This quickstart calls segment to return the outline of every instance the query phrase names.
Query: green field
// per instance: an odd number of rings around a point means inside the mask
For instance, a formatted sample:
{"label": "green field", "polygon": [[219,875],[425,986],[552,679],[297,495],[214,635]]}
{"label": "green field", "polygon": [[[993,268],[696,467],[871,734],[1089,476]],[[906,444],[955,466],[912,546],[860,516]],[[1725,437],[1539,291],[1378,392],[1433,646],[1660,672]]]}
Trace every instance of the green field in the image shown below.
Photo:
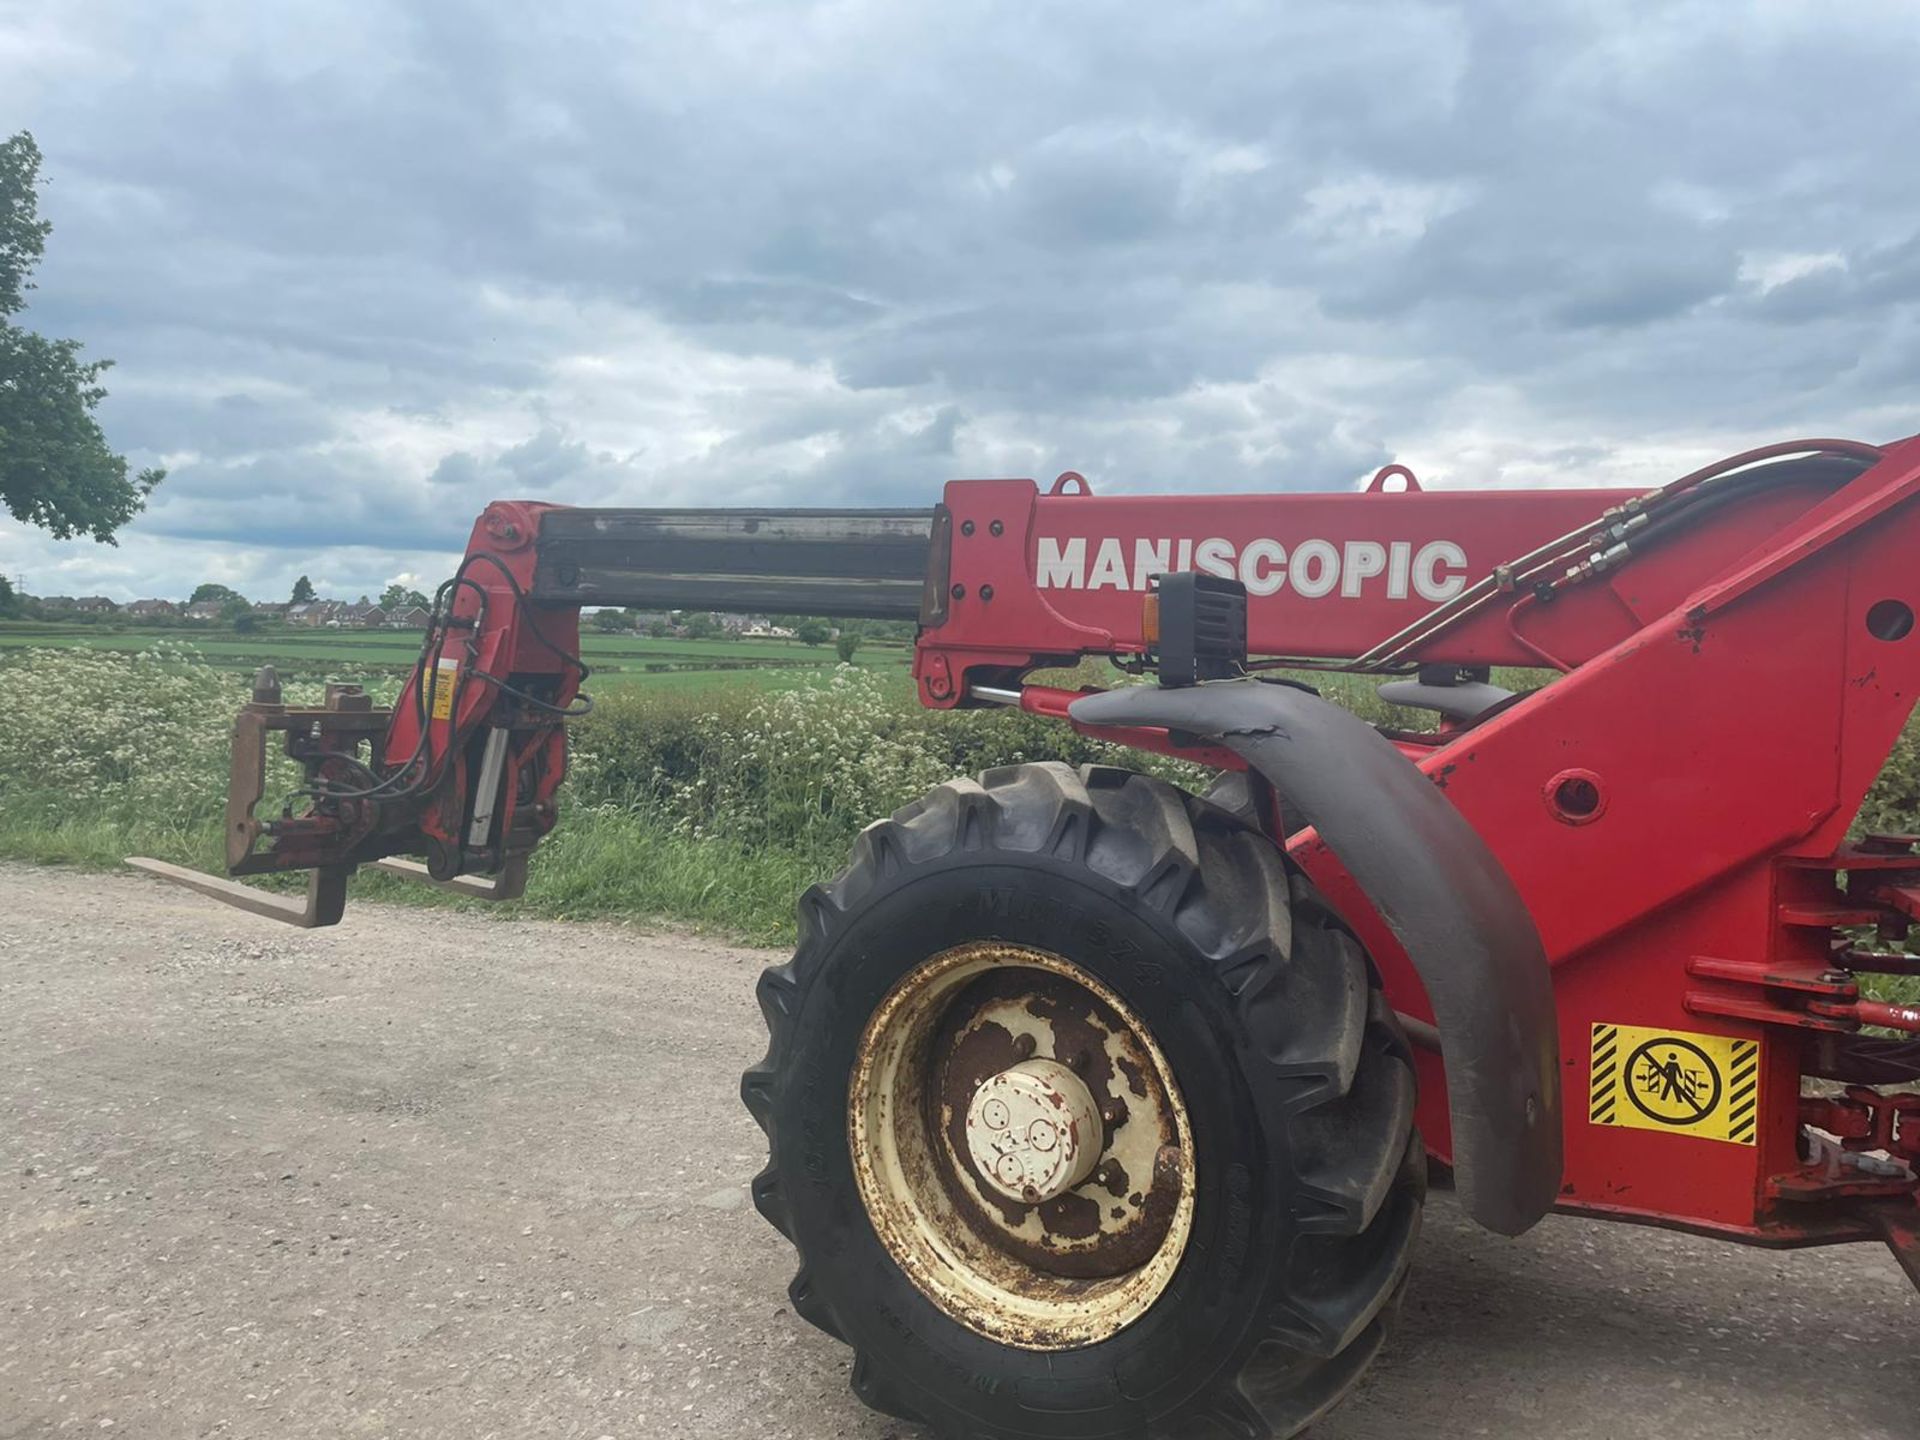
{"label": "green field", "polygon": [[[316,630],[271,627],[249,635],[218,627],[142,627],[49,622],[0,622],[0,654],[19,649],[75,648],[131,655],[180,646],[215,668],[245,672],[270,663],[289,681],[404,674],[414,663],[422,642],[421,632]],[[831,645],[808,646],[794,640],[655,638],[582,630],[582,657],[595,673],[589,688],[598,693],[635,687],[668,692],[711,686],[757,690],[783,689],[830,672],[839,663]],[[908,646],[864,639],[853,663],[889,678],[906,676],[912,659]]]}

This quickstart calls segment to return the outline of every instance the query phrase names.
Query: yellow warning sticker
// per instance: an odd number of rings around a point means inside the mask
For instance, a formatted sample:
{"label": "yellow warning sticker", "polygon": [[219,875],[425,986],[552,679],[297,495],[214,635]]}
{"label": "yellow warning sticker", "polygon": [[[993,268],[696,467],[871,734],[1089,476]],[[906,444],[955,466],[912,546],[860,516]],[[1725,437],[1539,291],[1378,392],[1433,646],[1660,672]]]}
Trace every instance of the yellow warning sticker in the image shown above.
{"label": "yellow warning sticker", "polygon": [[1594,1023],[1591,1036],[1590,1123],[1661,1131],[1748,1145],[1755,1145],[1759,1049],[1756,1041],[1702,1033]]}
{"label": "yellow warning sticker", "polygon": [[436,670],[423,670],[420,681],[421,690],[431,719],[444,720],[451,718],[460,662],[457,658],[443,657],[438,659]]}

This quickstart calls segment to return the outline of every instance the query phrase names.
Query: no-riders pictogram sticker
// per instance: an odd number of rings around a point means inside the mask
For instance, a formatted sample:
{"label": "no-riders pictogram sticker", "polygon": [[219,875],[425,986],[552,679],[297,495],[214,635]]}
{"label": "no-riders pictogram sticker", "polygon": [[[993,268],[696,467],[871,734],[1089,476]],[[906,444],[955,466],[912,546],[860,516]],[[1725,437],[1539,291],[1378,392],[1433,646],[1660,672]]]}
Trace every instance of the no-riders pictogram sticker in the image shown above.
{"label": "no-riders pictogram sticker", "polygon": [[1590,1123],[1660,1131],[1750,1145],[1755,1144],[1759,1049],[1756,1041],[1707,1034],[1598,1023],[1592,1025]]}

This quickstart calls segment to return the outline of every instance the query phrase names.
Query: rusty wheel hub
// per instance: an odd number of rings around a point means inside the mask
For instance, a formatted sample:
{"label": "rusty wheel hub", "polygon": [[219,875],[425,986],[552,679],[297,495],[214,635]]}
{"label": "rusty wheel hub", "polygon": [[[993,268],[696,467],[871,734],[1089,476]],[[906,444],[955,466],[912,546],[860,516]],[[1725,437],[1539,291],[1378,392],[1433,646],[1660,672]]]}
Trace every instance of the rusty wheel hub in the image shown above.
{"label": "rusty wheel hub", "polygon": [[1098,1108],[1087,1085],[1070,1069],[1051,1060],[1029,1060],[993,1075],[978,1087],[964,1117],[968,1159],[976,1177],[1005,1200],[1033,1205],[1054,1200],[1082,1183],[1094,1168],[1106,1141]]}
{"label": "rusty wheel hub", "polygon": [[1030,948],[980,941],[933,956],[897,984],[868,1023],[850,1093],[849,1124],[856,1180],[876,1233],[905,1273],[946,1312],[978,1332],[1025,1348],[1060,1349],[1096,1343],[1139,1319],[1171,1280],[1191,1228],[1193,1168],[1186,1113],[1168,1065],[1150,1033],[1114,994],[1070,961]]}

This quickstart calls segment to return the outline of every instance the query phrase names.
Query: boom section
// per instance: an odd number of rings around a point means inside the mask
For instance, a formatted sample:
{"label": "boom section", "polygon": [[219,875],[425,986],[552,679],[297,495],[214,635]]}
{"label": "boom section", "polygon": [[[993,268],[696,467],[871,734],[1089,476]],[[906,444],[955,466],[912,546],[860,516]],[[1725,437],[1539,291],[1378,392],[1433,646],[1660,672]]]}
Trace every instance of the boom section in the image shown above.
{"label": "boom section", "polygon": [[[1084,478],[1067,476],[1046,491],[1030,479],[957,480],[931,509],[549,509],[540,514],[530,599],[541,605],[706,609],[917,621],[919,625],[921,699],[939,708],[962,702],[969,685],[1089,654],[1143,654],[1142,600],[1158,575],[1190,569],[1241,580],[1248,591],[1248,644],[1252,654],[1334,661],[1362,654],[1519,556],[1598,523],[1633,493],[1616,490],[1392,491],[1174,496],[1094,495]],[[1442,658],[1464,664],[1538,664],[1527,642],[1484,624],[1456,635]]]}
{"label": "boom section", "polygon": [[[1090,654],[1140,655],[1148,649],[1142,603],[1156,575],[1189,570],[1237,579],[1246,586],[1249,653],[1333,661],[1361,655],[1515,557],[1598,520],[1632,493],[1612,490],[1308,493],[1177,496],[1097,495],[1077,476],[1044,492],[1031,480],[951,481],[943,498],[951,537],[946,553],[932,556],[946,611],[922,633],[919,673],[922,702],[941,708],[962,702],[974,684],[997,684],[1025,668]],[[1489,631],[1460,644],[1451,658],[1478,664],[1531,664],[1521,646]]]}
{"label": "boom section", "polygon": [[[1082,477],[1068,475],[1045,491],[1031,479],[953,480],[932,509],[547,509],[539,513],[528,598],[539,607],[626,606],[912,620],[920,627],[915,673],[922,703],[941,708],[966,703],[976,687],[1008,687],[1027,671],[1096,655],[1136,658],[1148,652],[1143,600],[1160,575],[1191,570],[1237,580],[1246,588],[1248,653],[1336,666],[1402,643],[1371,670],[1427,664],[1575,668],[1666,611],[1699,579],[1737,561],[1869,463],[1863,446],[1795,456],[1776,446],[1737,486],[1687,493],[1583,489],[1507,491],[1366,490],[1362,492],[1179,496],[1096,495]],[[1741,490],[1737,507],[1712,498],[1713,524],[1688,524],[1685,543],[1639,544],[1630,585],[1609,577],[1565,595],[1528,596],[1567,567],[1597,562],[1638,524],[1729,488]],[[1453,612],[1445,625],[1419,634],[1432,616]]]}
{"label": "boom section", "polygon": [[934,514],[925,507],[916,509],[555,509],[541,517],[532,598],[542,604],[751,611],[843,617],[917,619],[922,611]]}

